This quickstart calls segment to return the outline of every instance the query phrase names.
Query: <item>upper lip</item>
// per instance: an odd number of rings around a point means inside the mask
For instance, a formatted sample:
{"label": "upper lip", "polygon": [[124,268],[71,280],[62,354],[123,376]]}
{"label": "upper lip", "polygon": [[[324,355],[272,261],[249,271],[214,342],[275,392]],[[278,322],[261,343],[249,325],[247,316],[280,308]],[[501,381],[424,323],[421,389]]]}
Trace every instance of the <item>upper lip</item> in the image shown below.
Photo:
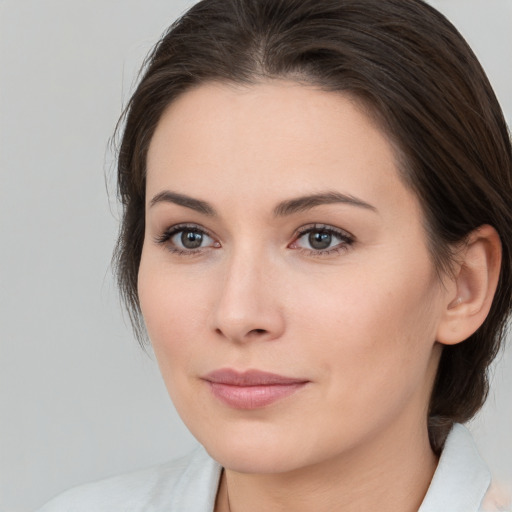
{"label": "upper lip", "polygon": [[220,369],[211,372],[204,376],[203,379],[210,382],[220,384],[243,387],[247,386],[289,385],[308,382],[307,379],[288,377],[263,371],[253,369],[241,372],[231,369]]}

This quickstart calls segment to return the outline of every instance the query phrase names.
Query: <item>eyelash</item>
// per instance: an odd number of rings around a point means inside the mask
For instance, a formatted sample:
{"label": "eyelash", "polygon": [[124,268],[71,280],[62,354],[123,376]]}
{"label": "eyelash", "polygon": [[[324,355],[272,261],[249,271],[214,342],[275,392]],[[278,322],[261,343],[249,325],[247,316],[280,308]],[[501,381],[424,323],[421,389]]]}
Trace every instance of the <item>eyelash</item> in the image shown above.
{"label": "eyelash", "polygon": [[335,236],[341,240],[339,244],[329,249],[320,250],[301,248],[296,249],[310,256],[322,257],[347,251],[351,245],[355,242],[355,237],[347,232],[338,228],[323,224],[313,224],[308,226],[304,226],[298,230],[297,235],[291,245],[296,244],[298,240],[302,238],[303,236],[313,232],[326,233]]}
{"label": "eyelash", "polygon": [[[355,239],[352,235],[345,231],[328,225],[320,224],[311,224],[313,225],[304,226],[300,228],[289,247],[297,243],[301,238],[310,233],[315,232],[326,233],[334,236],[342,240],[339,244],[329,249],[320,250],[310,249],[299,247],[291,247],[295,250],[305,253],[309,256],[321,257],[339,253],[346,251],[354,243]],[[195,249],[190,249],[184,250],[170,244],[170,240],[177,234],[181,232],[187,231],[205,235],[215,240],[213,236],[205,229],[195,224],[179,224],[169,228],[163,233],[153,239],[157,244],[164,245],[170,252],[179,256],[194,256],[199,254],[204,251],[207,247],[202,247]],[[219,245],[215,248],[220,247],[219,241],[214,243]]]}
{"label": "eyelash", "polygon": [[187,231],[205,235],[213,239],[215,238],[205,229],[195,224],[179,224],[169,228],[159,236],[155,237],[155,241],[157,244],[164,245],[170,252],[179,256],[194,256],[199,254],[206,248],[202,247],[197,249],[188,249],[184,250],[170,244],[171,239],[178,233]]}

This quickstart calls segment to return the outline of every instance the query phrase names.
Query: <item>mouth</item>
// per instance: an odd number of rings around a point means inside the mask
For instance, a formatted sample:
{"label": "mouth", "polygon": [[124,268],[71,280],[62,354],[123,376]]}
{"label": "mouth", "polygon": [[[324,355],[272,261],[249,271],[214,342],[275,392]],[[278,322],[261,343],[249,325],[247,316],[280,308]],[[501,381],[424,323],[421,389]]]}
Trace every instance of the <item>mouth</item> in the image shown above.
{"label": "mouth", "polygon": [[229,407],[237,409],[259,409],[270,405],[277,401],[289,396],[305,386],[309,381],[305,379],[298,379],[256,370],[249,370],[241,373],[231,369],[222,369],[211,372],[202,378],[209,386],[214,396]]}

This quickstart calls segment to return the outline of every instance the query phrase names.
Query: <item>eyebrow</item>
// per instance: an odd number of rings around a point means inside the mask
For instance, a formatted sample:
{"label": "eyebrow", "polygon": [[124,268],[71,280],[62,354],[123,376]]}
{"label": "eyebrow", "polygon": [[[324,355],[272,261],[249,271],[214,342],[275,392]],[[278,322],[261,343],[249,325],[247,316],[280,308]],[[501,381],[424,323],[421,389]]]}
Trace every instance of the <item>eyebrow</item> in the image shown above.
{"label": "eyebrow", "polygon": [[[276,206],[274,210],[274,216],[279,217],[287,216],[306,211],[320,205],[341,203],[377,212],[376,208],[368,203],[351,195],[343,194],[338,192],[330,191],[316,194],[303,196],[283,201]],[[155,195],[150,202],[150,207],[162,202],[167,203],[171,203],[188,208],[208,216],[216,216],[217,212],[212,205],[205,201],[172,191],[166,190]]]}
{"label": "eyebrow", "polygon": [[334,192],[327,192],[311,195],[304,196],[284,201],[277,205],[274,211],[274,216],[286,216],[297,213],[306,211],[314,207],[321,205],[340,203],[349,205],[377,212],[376,208],[370,204],[353,196],[333,191]]}
{"label": "eyebrow", "polygon": [[162,202],[167,203],[172,203],[191,209],[208,216],[216,216],[216,211],[209,203],[205,201],[193,198],[192,197],[167,190],[165,190],[154,196],[150,202],[150,207]]}

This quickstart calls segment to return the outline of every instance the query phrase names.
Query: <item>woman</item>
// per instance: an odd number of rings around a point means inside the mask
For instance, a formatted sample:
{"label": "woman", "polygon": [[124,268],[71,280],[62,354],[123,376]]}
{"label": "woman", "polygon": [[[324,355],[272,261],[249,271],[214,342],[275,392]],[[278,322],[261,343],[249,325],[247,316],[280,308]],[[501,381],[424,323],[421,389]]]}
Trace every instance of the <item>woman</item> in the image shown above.
{"label": "woman", "polygon": [[491,87],[471,50],[450,23],[421,0],[202,0],[171,27],[150,56],[142,79],[127,108],[119,156],[118,181],[124,216],[116,255],[120,285],[142,343],[147,330],[171,398],[182,418],[204,449],[171,464],[71,490],[42,510],[158,510],[230,512],[260,510],[469,512],[486,509],[490,477],[462,423],[473,417],[485,401],[488,387],[486,371],[499,349],[512,299],[512,153],[506,125]]}

